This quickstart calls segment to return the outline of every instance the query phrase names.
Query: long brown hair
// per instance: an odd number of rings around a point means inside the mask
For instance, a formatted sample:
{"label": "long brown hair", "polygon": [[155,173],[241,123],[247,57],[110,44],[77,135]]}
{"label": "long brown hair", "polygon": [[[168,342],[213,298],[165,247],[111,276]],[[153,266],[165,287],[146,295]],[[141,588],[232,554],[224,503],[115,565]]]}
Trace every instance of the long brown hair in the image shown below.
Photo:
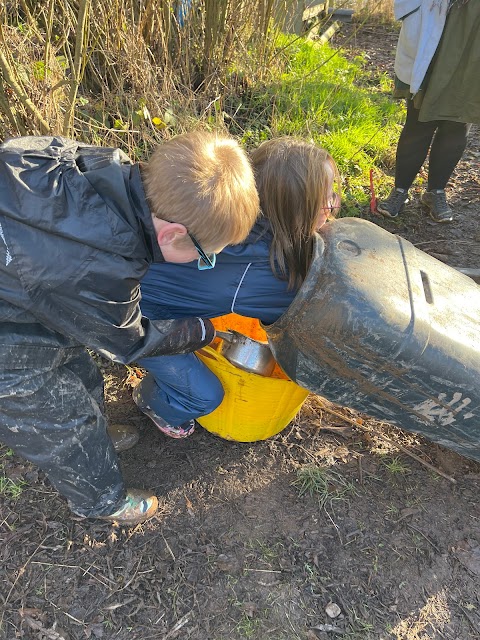
{"label": "long brown hair", "polygon": [[278,278],[288,280],[289,289],[299,286],[304,279],[309,269],[313,250],[314,234],[318,226],[318,220],[321,210],[330,207],[332,192],[332,180],[339,185],[339,174],[335,162],[326,150],[315,145],[292,137],[281,137],[263,143],[250,154],[254,170],[262,214],[269,220],[273,235],[273,239],[270,250],[270,262],[272,270]]}

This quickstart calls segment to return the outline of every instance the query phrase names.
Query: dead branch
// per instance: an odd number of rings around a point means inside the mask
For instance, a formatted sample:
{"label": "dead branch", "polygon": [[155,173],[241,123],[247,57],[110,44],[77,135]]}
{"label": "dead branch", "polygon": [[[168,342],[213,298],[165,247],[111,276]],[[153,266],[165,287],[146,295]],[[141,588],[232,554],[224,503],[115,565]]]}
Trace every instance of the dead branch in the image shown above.
{"label": "dead branch", "polygon": [[81,0],[79,4],[77,23],[75,49],[75,53],[72,70],[72,77],[70,85],[70,90],[64,119],[63,132],[65,136],[69,135],[72,127],[73,121],[76,98],[81,79],[86,36],[87,19],[90,0]]}
{"label": "dead branch", "polygon": [[[15,75],[11,66],[1,46],[0,48],[0,67],[4,80],[10,87],[19,101],[32,116],[35,120],[41,133],[45,135],[50,132],[50,128],[47,122],[45,121],[40,112],[25,92],[20,83],[15,79]],[[0,26],[0,38],[3,45],[5,42],[1,23]]]}

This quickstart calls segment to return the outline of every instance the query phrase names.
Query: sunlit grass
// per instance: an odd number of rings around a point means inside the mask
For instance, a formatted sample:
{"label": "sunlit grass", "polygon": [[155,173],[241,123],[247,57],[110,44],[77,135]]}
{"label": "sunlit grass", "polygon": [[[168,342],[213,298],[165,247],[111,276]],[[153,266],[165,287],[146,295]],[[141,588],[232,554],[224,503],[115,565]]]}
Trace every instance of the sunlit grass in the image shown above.
{"label": "sunlit grass", "polygon": [[395,475],[404,475],[410,473],[409,467],[398,457],[394,457],[385,460],[382,462],[383,466],[387,469],[390,474]]}
{"label": "sunlit grass", "polygon": [[[393,150],[397,142],[404,115],[402,106],[391,99],[391,81],[383,72],[378,79],[378,83],[372,83],[372,71],[363,57],[358,56],[352,61],[348,60],[330,46],[297,39],[291,36],[280,35],[277,41],[277,46],[283,58],[284,69],[275,75],[273,71],[270,84],[262,86],[261,95],[266,104],[274,105],[269,110],[270,120],[258,121],[252,120],[244,137],[247,141],[262,138],[258,131],[264,131],[264,137],[274,135],[293,135],[308,139],[325,147],[333,156],[346,180],[344,186],[344,214],[348,214],[356,203],[367,204],[369,197],[369,175],[372,168],[377,176],[393,166]],[[388,178],[383,191],[388,191],[390,184]]]}
{"label": "sunlit grass", "polygon": [[332,506],[333,502],[346,501],[357,493],[355,485],[347,479],[340,473],[330,468],[320,466],[313,464],[309,464],[298,469],[296,477],[292,484],[299,492],[299,496],[306,495],[317,498],[321,507]]}

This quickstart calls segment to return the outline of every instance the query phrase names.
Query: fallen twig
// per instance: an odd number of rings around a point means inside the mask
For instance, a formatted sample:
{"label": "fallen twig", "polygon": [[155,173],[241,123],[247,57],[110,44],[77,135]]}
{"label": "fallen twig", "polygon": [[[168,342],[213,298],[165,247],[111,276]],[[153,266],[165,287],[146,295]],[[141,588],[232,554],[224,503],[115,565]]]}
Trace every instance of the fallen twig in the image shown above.
{"label": "fallen twig", "polygon": [[169,631],[165,636],[163,640],[166,640],[175,636],[178,631],[186,625],[190,621],[193,616],[193,611],[190,611],[181,618]]}
{"label": "fallen twig", "polygon": [[436,551],[439,555],[441,553],[440,549],[436,546],[430,538],[419,529],[413,525],[409,523],[405,523],[407,527],[408,527],[416,532],[422,536]]}
{"label": "fallen twig", "polygon": [[[399,443],[395,442],[395,446],[404,453],[432,471],[450,481],[451,483],[456,484],[456,480],[439,469],[424,460]],[[348,422],[357,427],[367,432],[371,431],[356,420],[347,417],[334,410],[322,405],[322,409],[331,414],[343,420]],[[376,431],[375,435],[387,442],[391,443],[390,439],[377,432]]]}
{"label": "fallen twig", "polygon": [[[51,533],[43,538],[43,539],[19,570],[17,574],[5,599],[5,605],[7,605],[11,595],[16,586],[18,581],[24,574],[29,563],[31,563],[33,558],[40,549],[41,545],[45,544],[45,541],[54,535],[54,533]],[[6,610],[6,606],[0,617],[0,630],[2,627],[4,614]]]}

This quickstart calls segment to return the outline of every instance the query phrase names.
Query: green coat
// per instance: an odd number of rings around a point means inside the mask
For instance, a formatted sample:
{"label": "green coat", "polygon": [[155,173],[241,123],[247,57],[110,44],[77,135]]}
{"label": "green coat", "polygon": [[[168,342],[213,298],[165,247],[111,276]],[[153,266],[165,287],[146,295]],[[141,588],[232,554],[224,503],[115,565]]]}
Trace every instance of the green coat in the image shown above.
{"label": "green coat", "polygon": [[470,0],[464,4],[454,5],[448,15],[442,38],[426,78],[425,90],[420,92],[423,96],[420,108],[419,120],[424,122],[434,120],[446,120],[458,122],[480,124],[480,0]]}

